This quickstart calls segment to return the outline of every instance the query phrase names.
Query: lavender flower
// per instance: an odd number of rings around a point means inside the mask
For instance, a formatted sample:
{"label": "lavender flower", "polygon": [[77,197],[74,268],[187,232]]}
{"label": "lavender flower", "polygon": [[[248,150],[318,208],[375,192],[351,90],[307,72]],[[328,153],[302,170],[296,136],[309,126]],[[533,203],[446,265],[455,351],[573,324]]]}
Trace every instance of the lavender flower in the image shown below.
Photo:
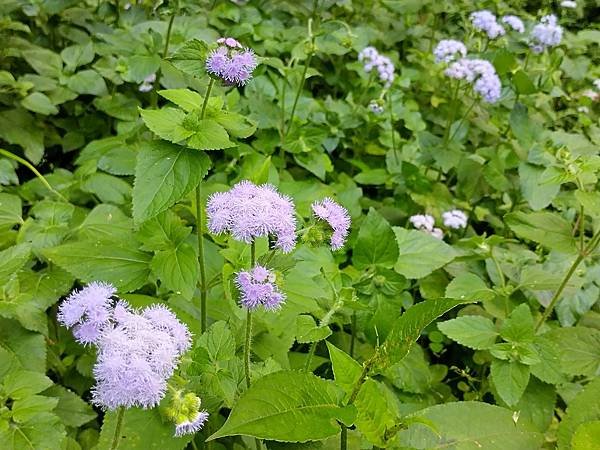
{"label": "lavender flower", "polygon": [[479,59],[468,59],[464,58],[451,64],[445,72],[446,75],[452,78],[463,79],[473,84],[474,91],[481,95],[486,102],[491,103],[498,101],[501,95],[501,83],[492,64],[485,60]]}
{"label": "lavender flower", "polygon": [[200,430],[208,419],[209,415],[206,411],[198,411],[195,418],[191,421],[185,420],[177,424],[174,435],[175,437],[179,437],[188,434],[193,434]]}
{"label": "lavender flower", "polygon": [[539,53],[544,52],[545,48],[559,45],[562,39],[563,30],[557,23],[557,19],[555,15],[551,14],[542,17],[537,25],[532,29],[531,36],[533,43],[531,47],[535,53]]}
{"label": "lavender flower", "polygon": [[435,221],[433,217],[429,215],[425,214],[417,214],[419,215],[414,215],[409,218],[409,222],[416,228],[420,230],[432,231],[434,228]]}
{"label": "lavender flower", "polygon": [[585,89],[581,94],[581,95],[586,97],[593,101],[597,101],[600,97],[600,94],[599,94],[593,90],[589,89]]}
{"label": "lavender flower", "polygon": [[277,239],[275,246],[287,253],[293,249],[296,243],[296,236],[295,231],[296,225],[294,205],[291,199],[278,193],[274,186],[267,184],[257,186],[249,181],[245,180],[236,184],[230,191],[226,192],[213,194],[210,198],[207,205],[208,229],[213,233],[218,234],[229,231],[235,239],[250,244],[256,237],[274,235]]}
{"label": "lavender flower", "polygon": [[426,230],[430,235],[436,238],[441,240],[444,236],[443,231],[439,228],[436,227],[431,230],[430,231]]}
{"label": "lavender flower", "polygon": [[505,31],[503,27],[497,23],[496,16],[486,9],[481,11],[473,12],[470,16],[473,27],[478,30],[485,32],[490,39],[494,39],[505,34]]}
{"label": "lavender flower", "polygon": [[501,18],[502,22],[506,24],[515,31],[519,33],[523,33],[525,30],[524,24],[520,18],[514,15],[506,15]]}
{"label": "lavender flower", "polygon": [[359,53],[358,58],[359,61],[364,63],[364,70],[368,73],[375,68],[376,69],[380,79],[386,88],[390,88],[395,76],[395,69],[391,60],[387,57],[379,54],[377,50],[373,47],[369,46],[364,49]]}
{"label": "lavender flower", "polygon": [[570,9],[574,9],[577,7],[577,3],[574,1],[562,1],[560,4],[561,7]]}
{"label": "lavender flower", "polygon": [[249,310],[254,310],[261,306],[268,310],[274,310],[279,309],[285,300],[285,295],[279,289],[275,282],[276,278],[273,272],[260,265],[257,265],[249,271],[240,271],[236,277],[236,284],[240,292],[240,300],[242,305]]}
{"label": "lavender flower", "polygon": [[58,315],[58,321],[68,328],[73,327],[73,333],[77,341],[84,345],[96,343],[100,336],[102,330],[108,323],[111,317],[111,298],[116,292],[115,287],[109,284],[100,282],[92,282],[82,289],[74,292],[60,305]]}
{"label": "lavender flower", "polygon": [[383,113],[384,112],[384,108],[382,104],[378,101],[377,100],[373,100],[369,103],[368,107],[371,112],[378,115]]}
{"label": "lavender flower", "polygon": [[456,229],[465,228],[467,225],[467,218],[466,214],[462,211],[457,209],[454,209],[443,213],[442,216],[444,225],[450,228]]}
{"label": "lavender flower", "polygon": [[594,87],[598,90],[600,90],[600,79],[595,79],[593,82]]}
{"label": "lavender flower", "polygon": [[153,88],[153,84],[156,80],[156,74],[154,73],[149,75],[148,75],[139,86],[138,89],[141,92],[145,93],[151,91]]}
{"label": "lavender flower", "polygon": [[348,211],[343,207],[330,198],[324,198],[323,200],[315,202],[311,205],[314,215],[319,219],[326,221],[330,225],[333,230],[330,242],[332,250],[338,250],[342,248],[348,234],[351,222]]}
{"label": "lavender flower", "polygon": [[206,61],[206,70],[211,74],[222,79],[228,84],[241,86],[246,84],[249,80],[258,63],[255,54],[251,49],[245,48],[236,40],[232,38],[221,38],[216,42],[220,45],[210,53]]}
{"label": "lavender flower", "polygon": [[434,50],[434,54],[436,63],[444,62],[448,63],[455,59],[459,54],[462,58],[466,56],[467,52],[466,46],[462,42],[455,40],[441,40],[438,44]]}

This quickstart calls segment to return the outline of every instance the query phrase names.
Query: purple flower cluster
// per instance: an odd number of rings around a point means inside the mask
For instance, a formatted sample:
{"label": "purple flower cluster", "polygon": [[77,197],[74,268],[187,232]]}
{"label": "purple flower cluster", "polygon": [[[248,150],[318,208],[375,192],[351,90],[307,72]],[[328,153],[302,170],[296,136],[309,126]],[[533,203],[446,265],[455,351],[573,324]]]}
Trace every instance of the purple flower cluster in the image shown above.
{"label": "purple flower cluster", "polygon": [[551,47],[559,45],[562,39],[563,30],[557,23],[557,18],[554,14],[544,16],[540,19],[540,23],[536,24],[531,33],[531,37],[533,42],[531,49],[536,53],[542,53],[547,47]]}
{"label": "purple flower cluster", "polygon": [[525,30],[524,24],[522,20],[518,17],[514,15],[506,15],[501,18],[501,21],[507,25],[515,31],[519,33],[523,33]]}
{"label": "purple flower cluster", "polygon": [[215,50],[211,51],[206,61],[206,69],[209,73],[222,79],[228,84],[241,86],[247,83],[258,63],[254,53],[251,49],[245,48],[236,40],[232,38],[221,38],[216,42],[220,45]]}
{"label": "purple flower cluster", "polygon": [[311,205],[314,214],[317,218],[325,221],[330,225],[333,230],[330,242],[331,250],[338,250],[342,248],[344,244],[348,234],[351,222],[348,211],[343,207],[330,198],[324,198],[323,200],[315,202]]}
{"label": "purple flower cluster", "polygon": [[383,113],[384,111],[384,107],[380,101],[376,100],[371,100],[368,106],[368,107],[371,112],[378,115]]}
{"label": "purple flower cluster", "polygon": [[461,42],[456,40],[448,39],[450,40],[441,40],[433,51],[435,58],[436,63],[444,62],[448,63],[457,58],[458,57],[465,57],[467,53],[467,49],[465,45]]}
{"label": "purple flower cluster", "polygon": [[435,221],[433,217],[429,215],[425,214],[417,214],[419,215],[414,215],[409,218],[409,222],[417,229],[425,232],[439,239],[443,239],[443,231],[439,228],[435,227]]}
{"label": "purple flower cluster", "polygon": [[275,282],[276,278],[273,272],[260,265],[256,265],[249,271],[240,271],[236,277],[236,284],[240,292],[240,300],[242,305],[249,310],[254,310],[261,306],[268,310],[276,310],[280,308],[285,299],[285,295],[281,292]]}
{"label": "purple flower cluster", "polygon": [[466,228],[468,219],[466,215],[463,211],[456,209],[447,211],[442,214],[443,223],[447,227],[455,229]]}
{"label": "purple flower cluster", "polygon": [[208,419],[209,415],[206,411],[198,411],[195,418],[192,420],[185,420],[177,424],[176,423],[176,427],[174,436],[179,437],[188,434],[193,434],[200,430]]}
{"label": "purple flower cluster", "polygon": [[144,78],[143,82],[139,85],[138,90],[140,92],[145,93],[150,92],[153,88],[153,84],[156,80],[156,73],[153,73]]}
{"label": "purple flower cluster", "polygon": [[499,100],[501,93],[501,83],[493,65],[489,62],[481,59],[468,59],[464,58],[453,63],[446,69],[445,74],[450,77],[461,80],[463,79],[473,84],[474,90],[481,95],[486,102],[493,103]]}
{"label": "purple flower cluster", "polygon": [[490,39],[495,39],[505,34],[505,30],[501,25],[497,23],[496,16],[486,9],[481,11],[473,12],[470,16],[472,24],[474,28],[480,31],[484,31]]}
{"label": "purple flower cluster", "polygon": [[296,224],[294,204],[289,197],[279,194],[274,186],[267,184],[257,186],[249,181],[245,180],[237,183],[230,191],[212,194],[207,204],[208,228],[214,235],[229,231],[235,239],[249,244],[257,237],[273,235],[277,238],[275,245],[287,254],[296,246]]}
{"label": "purple flower cluster", "polygon": [[370,46],[363,49],[358,56],[358,60],[364,64],[364,70],[368,73],[375,68],[377,71],[380,81],[383,82],[386,88],[390,88],[395,76],[395,69],[391,60],[387,57],[379,54],[379,52],[373,47]]}
{"label": "purple flower cluster", "polygon": [[169,309],[161,305],[150,306],[140,311],[133,309],[125,301],[118,301],[113,307],[111,297],[115,292],[114,287],[103,283],[92,283],[85,288],[72,294],[59,308],[58,320],[64,325],[72,329],[78,341],[84,343],[93,343],[97,348],[97,360],[93,370],[96,381],[93,391],[92,403],[106,409],[115,409],[121,406],[149,408],[158,404],[165,394],[168,380],[175,370],[180,355],[189,349],[192,340],[186,326],[180,322]]}

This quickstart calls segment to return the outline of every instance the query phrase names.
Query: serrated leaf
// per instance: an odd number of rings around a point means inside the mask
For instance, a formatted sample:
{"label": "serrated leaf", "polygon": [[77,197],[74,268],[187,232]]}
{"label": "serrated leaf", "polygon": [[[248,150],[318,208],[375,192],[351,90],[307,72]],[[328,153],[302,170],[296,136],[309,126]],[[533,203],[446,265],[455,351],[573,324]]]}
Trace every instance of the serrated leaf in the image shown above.
{"label": "serrated leaf", "polygon": [[543,334],[541,337],[553,343],[558,352],[561,367],[563,372],[570,375],[582,375],[590,377],[595,377],[600,375],[600,331],[592,328],[581,327],[557,328]]}
{"label": "serrated leaf", "polygon": [[186,139],[194,133],[194,131],[183,128],[183,121],[187,115],[181,110],[176,108],[166,107],[158,110],[140,110],[141,117],[148,128],[161,138],[174,143],[178,143]]}
{"label": "serrated leaf", "polygon": [[117,242],[96,240],[87,240],[65,244],[43,250],[44,256],[54,263],[65,269],[79,279],[87,283],[93,281],[100,280],[111,283],[120,291],[125,292],[136,290],[147,282],[150,269],[150,255],[139,250],[135,240],[130,239]]}
{"label": "serrated leaf", "polygon": [[465,401],[447,403],[430,407],[413,414],[408,418],[418,418],[431,425],[417,423],[411,424],[407,430],[399,431],[399,444],[408,448],[429,449],[437,449],[448,448],[450,444],[454,450],[469,450],[474,449],[497,450],[528,450],[540,448],[542,441],[542,434],[527,431],[525,427],[513,420],[513,412],[507,409],[480,402]]}
{"label": "serrated leaf", "polygon": [[570,223],[556,213],[550,212],[534,212],[530,213],[518,212],[507,214],[504,218],[507,224],[519,237],[534,241],[548,248],[571,254],[577,252],[576,243],[572,233],[572,227]]}
{"label": "serrated leaf", "polygon": [[256,124],[250,121],[249,119],[242,115],[237,113],[226,111],[219,111],[211,114],[211,117],[227,130],[228,133],[233,136],[239,138],[246,138],[252,135],[256,130]]}
{"label": "serrated leaf", "polygon": [[399,252],[394,232],[388,222],[375,209],[371,208],[367,216],[361,225],[356,243],[353,250],[353,262],[356,268],[360,270],[364,269],[372,265],[379,265],[386,268],[392,268],[397,261]]}
{"label": "serrated leaf", "polygon": [[83,70],[70,77],[67,83],[67,87],[78,94],[88,94],[98,96],[106,95],[108,93],[106,84],[102,76],[94,70]]}
{"label": "serrated leaf", "polygon": [[44,392],[45,395],[57,398],[58,402],[53,411],[61,420],[66,426],[73,427],[78,427],[96,418],[97,415],[90,405],[83,400],[80,396],[69,390],[59,385],[54,385]]}
{"label": "serrated leaf", "polygon": [[0,419],[0,441],[7,449],[32,450],[63,450],[66,437],[64,427],[57,416],[51,413],[45,412],[40,412],[30,417],[27,421],[20,423],[14,423],[13,421],[9,427],[7,422],[2,423],[4,419]]}
{"label": "serrated leaf", "polygon": [[556,196],[560,190],[560,183],[551,181],[545,179],[545,169],[523,162],[519,166],[519,180],[523,196],[534,211],[538,211],[548,206]]}
{"label": "serrated leaf", "polygon": [[461,344],[472,349],[487,349],[493,346],[498,336],[498,333],[493,323],[490,319],[480,316],[470,315],[468,316],[463,316],[444,322],[438,323],[438,328],[448,337]]}
{"label": "serrated leaf", "polygon": [[4,391],[9,398],[18,399],[23,399],[41,392],[49,387],[54,383],[46,376],[42,373],[33,371],[20,370],[9,373],[2,381]]}
{"label": "serrated leaf", "polygon": [[205,72],[205,62],[209,47],[205,42],[197,39],[193,39],[188,41],[182,46],[169,58],[173,65],[184,72],[194,76],[199,77]]}
{"label": "serrated leaf", "polygon": [[133,217],[135,222],[140,223],[157,215],[185,197],[188,193],[195,189],[206,174],[210,166],[210,159],[203,152],[196,152],[186,148],[164,142],[151,142],[141,148],[138,154],[135,183],[133,193]]}
{"label": "serrated leaf", "polygon": [[244,435],[286,442],[302,442],[323,439],[341,432],[336,419],[348,424],[352,422],[354,415],[354,409],[340,405],[345,394],[333,382],[322,379],[312,374],[292,371],[281,371],[264,376],[254,383],[240,398],[222,428],[212,435],[209,440],[227,436]]}
{"label": "serrated leaf", "polygon": [[459,299],[467,300],[484,301],[493,299],[495,295],[494,291],[488,287],[482,279],[476,275],[471,273],[466,272],[458,275],[446,286],[445,297]]}
{"label": "serrated leaf", "polygon": [[224,149],[237,145],[229,140],[229,136],[225,128],[216,121],[212,119],[201,119],[194,126],[194,132],[188,140],[187,145],[192,148],[200,150],[213,150]]}
{"label": "serrated leaf", "polygon": [[0,287],[7,281],[9,277],[17,272],[29,259],[31,252],[31,245],[26,243],[27,244],[19,244],[0,251],[0,281]]}
{"label": "serrated leaf", "polygon": [[468,302],[462,300],[446,299],[436,299],[423,301],[407,309],[394,326],[384,342],[382,349],[382,355],[384,358],[383,366],[390,366],[402,360],[408,353],[411,347],[416,341],[425,327],[437,318],[458,305]]}
{"label": "serrated leaf", "polygon": [[509,316],[504,322],[500,330],[500,335],[507,341],[517,343],[527,342],[532,340],[534,336],[534,321],[530,310],[527,304],[521,304],[513,310]]}
{"label": "serrated leaf", "polygon": [[188,112],[201,108],[203,103],[204,99],[199,93],[186,89],[169,89],[167,90],[162,90],[158,91],[158,94],[180,107]]}
{"label": "serrated leaf", "polygon": [[572,445],[572,440],[578,428],[583,424],[600,420],[600,378],[596,377],[577,394],[574,399],[569,402],[565,415],[559,425],[557,436],[558,438],[558,450],[573,450]]}
{"label": "serrated leaf", "polygon": [[181,243],[179,246],[166,250],[158,251],[153,258],[151,263],[151,267],[153,271],[163,283],[166,288],[190,300],[194,293],[199,274],[199,267],[196,253],[191,245],[186,243]]}
{"label": "serrated leaf", "polygon": [[318,342],[326,338],[331,335],[331,331],[329,327],[319,327],[312,316],[306,315],[299,315],[296,319],[296,338],[297,342],[302,343]]}
{"label": "serrated leaf", "polygon": [[398,259],[394,266],[395,270],[408,278],[422,278],[448,263],[455,257],[456,253],[454,249],[442,241],[426,233],[416,230],[409,230],[399,227],[393,227],[399,251]]}
{"label": "serrated leaf", "polygon": [[495,359],[491,365],[491,378],[501,399],[510,406],[515,405],[520,399],[528,384],[530,375],[530,367],[516,361],[507,361]]}
{"label": "serrated leaf", "polygon": [[372,379],[367,379],[361,388],[357,396],[354,404],[358,411],[355,422],[357,429],[373,444],[382,447],[386,447],[388,439],[387,431],[395,426],[398,420],[399,412],[396,403],[398,401],[385,385]]}
{"label": "serrated leaf", "polygon": [[18,322],[11,320],[0,318],[0,348],[4,349],[10,357],[14,366],[27,370],[39,372],[45,372],[46,368],[46,345],[44,337],[40,334],[29,331],[21,327]]}
{"label": "serrated leaf", "polygon": [[326,340],[326,344],[328,349],[336,384],[342,388],[346,393],[348,398],[361,375],[362,369],[361,365],[350,356]]}
{"label": "serrated leaf", "polygon": [[0,192],[0,230],[12,228],[14,225],[23,223],[22,214],[22,203],[20,197],[10,194]]}

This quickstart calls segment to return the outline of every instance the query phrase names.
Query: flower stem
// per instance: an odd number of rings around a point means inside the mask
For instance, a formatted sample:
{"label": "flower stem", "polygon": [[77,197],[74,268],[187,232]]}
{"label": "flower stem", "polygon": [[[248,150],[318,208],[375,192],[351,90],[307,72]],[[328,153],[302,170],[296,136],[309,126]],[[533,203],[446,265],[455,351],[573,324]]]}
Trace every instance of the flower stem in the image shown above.
{"label": "flower stem", "polygon": [[396,164],[400,164],[396,151],[396,147],[394,127],[393,114],[393,104],[391,91],[388,91],[387,95],[388,99],[389,118],[392,142],[392,149],[394,156]]}
{"label": "flower stem", "polygon": [[110,450],[116,450],[118,447],[120,439],[120,436],[123,420],[125,408],[122,406],[118,408],[117,413],[117,421]]}
{"label": "flower stem", "polygon": [[307,373],[309,372],[311,363],[316,349],[317,343],[317,341],[313,341],[311,344],[305,364],[304,368],[304,372]]}
{"label": "flower stem", "polygon": [[351,338],[349,352],[349,356],[353,357],[355,345],[355,334],[357,330],[356,327],[356,311],[354,311],[352,315],[351,330]]}
{"label": "flower stem", "polygon": [[468,115],[471,111],[477,102],[477,99],[474,99],[474,100],[464,114],[460,120],[458,125],[448,140],[448,141],[452,141],[452,140],[456,135],[457,134]]}
{"label": "flower stem", "polygon": [[[250,355],[252,332],[252,318],[251,311],[248,307],[247,311],[246,322],[246,330],[244,352],[244,365],[245,377],[247,388],[249,388],[251,384],[250,373]],[[251,246],[251,262],[250,266],[251,270],[255,264],[256,255],[255,242],[253,239]]]}
{"label": "flower stem", "polygon": [[53,188],[42,174],[30,163],[26,160],[6,150],[0,148],[0,154],[6,157],[14,160],[30,169],[48,190],[64,201],[68,201],[65,197]]}
{"label": "flower stem", "polygon": [[[200,304],[201,326],[201,331],[203,334],[207,327],[207,293],[208,289],[207,282],[205,256],[204,249],[203,226],[202,228],[203,216],[203,209],[201,201],[201,194],[202,180],[195,189],[196,211],[196,223],[198,242],[198,259],[200,271]],[[214,82],[214,78],[211,78],[208,86],[202,106],[200,117],[200,119],[203,119],[205,114],[206,108]]]}
{"label": "flower stem", "polygon": [[460,87],[460,80],[457,80],[455,89],[452,95],[450,103],[450,111],[444,132],[444,137],[442,147],[444,147],[448,140],[449,135],[451,126],[455,116],[456,106],[456,101],[458,96],[458,92]]}
{"label": "flower stem", "polygon": [[341,428],[340,445],[340,449],[343,450],[347,450],[347,427],[343,424],[341,424]]}

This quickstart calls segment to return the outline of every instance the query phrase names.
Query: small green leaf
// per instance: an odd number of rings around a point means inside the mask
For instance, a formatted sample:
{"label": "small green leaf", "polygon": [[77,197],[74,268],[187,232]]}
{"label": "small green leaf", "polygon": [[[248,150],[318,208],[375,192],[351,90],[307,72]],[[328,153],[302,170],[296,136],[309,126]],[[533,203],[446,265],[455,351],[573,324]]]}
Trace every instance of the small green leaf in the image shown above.
{"label": "small green leaf", "polygon": [[20,197],[10,194],[0,192],[0,230],[5,229],[10,229],[15,225],[23,223],[22,214],[22,205]]}
{"label": "small green leaf", "polygon": [[61,56],[67,67],[73,70],[80,66],[82,66],[90,63],[93,61],[95,54],[92,42],[91,41],[84,45],[75,45],[64,48],[61,52]]}
{"label": "small green leaf", "polygon": [[299,315],[296,319],[296,341],[300,343],[305,343],[318,342],[325,339],[332,334],[329,327],[326,326],[322,327],[318,327],[313,317],[308,315]]}
{"label": "small green leaf", "polygon": [[550,181],[545,179],[545,169],[523,162],[519,166],[519,179],[523,196],[534,211],[538,211],[548,206],[556,196],[560,189],[560,183]]}
{"label": "small green leaf", "polygon": [[62,72],[62,61],[59,55],[49,50],[41,48],[38,49],[26,50],[22,52],[23,57],[38,74],[52,78],[58,78]]}
{"label": "small green leaf", "polygon": [[356,268],[360,270],[364,269],[372,265],[379,265],[386,268],[392,268],[397,261],[399,252],[395,237],[394,232],[389,224],[375,209],[371,208],[361,225],[356,243],[353,250],[353,262]]}
{"label": "small green leaf", "polygon": [[524,95],[532,94],[538,91],[535,86],[527,74],[524,71],[520,70],[513,75],[512,81],[518,93]]}
{"label": "small green leaf", "polygon": [[44,391],[44,395],[54,397],[58,399],[58,403],[53,411],[61,420],[66,426],[73,427],[78,427],[95,419],[97,415],[89,404],[84,401],[80,396],[69,390],[59,385],[55,385]]}
{"label": "small green leaf", "polygon": [[0,280],[3,280],[0,285],[1,287],[8,278],[19,270],[29,259],[31,251],[31,246],[28,244],[19,244],[0,251]]}
{"label": "small green leaf", "polygon": [[493,299],[495,295],[494,291],[488,287],[482,279],[474,274],[466,272],[460,274],[450,282],[446,288],[445,297],[466,300],[484,301]]}
{"label": "small green leaf", "polygon": [[169,59],[178,69],[190,75],[198,77],[205,73],[205,66],[204,62],[206,58],[209,48],[205,42],[197,39],[192,39],[179,48]]}
{"label": "small green leaf", "polygon": [[435,270],[449,263],[456,255],[455,250],[447,244],[440,240],[424,232],[415,230],[409,230],[399,227],[393,227],[395,233],[399,251],[398,259],[394,267],[395,270],[408,278],[422,278],[428,275]]}
{"label": "small green leaf", "polygon": [[254,383],[239,399],[222,428],[212,435],[209,440],[227,436],[244,435],[286,442],[305,442],[311,440],[319,440],[337,434],[341,431],[336,419],[350,425],[354,418],[354,408],[340,405],[345,394],[333,382],[322,379],[312,374],[292,371],[281,371],[264,376]]}
{"label": "small green leaf", "polygon": [[361,375],[362,369],[361,365],[350,356],[326,340],[326,344],[328,349],[336,384],[342,388],[346,393],[348,398]]}
{"label": "small green leaf", "polygon": [[361,388],[357,396],[354,404],[358,411],[355,422],[357,428],[372,444],[383,447],[387,447],[388,435],[388,430],[394,427],[398,421],[400,414],[398,406],[399,402],[395,396],[384,384],[371,379],[367,379]]}
{"label": "small green leaf", "polygon": [[45,115],[50,115],[57,114],[59,111],[57,107],[53,104],[47,96],[42,93],[38,92],[34,92],[25,97],[21,102],[22,106],[26,108],[31,111],[39,113]]}
{"label": "small green leaf", "polygon": [[21,370],[12,372],[6,376],[2,382],[6,395],[14,399],[23,399],[41,392],[49,387],[53,384],[51,380],[42,373],[38,372]]}
{"label": "small green leaf", "polygon": [[67,83],[68,88],[79,94],[88,94],[98,96],[106,95],[108,93],[106,83],[100,74],[94,70],[83,70],[70,77]]}
{"label": "small green leaf", "polygon": [[464,346],[474,349],[487,349],[493,346],[498,336],[498,333],[492,321],[484,317],[472,315],[470,316],[463,316],[444,322],[438,323],[438,327],[445,335]]}
{"label": "small green leaf", "polygon": [[170,89],[166,90],[157,91],[160,95],[188,112],[201,108],[204,100],[204,97],[197,93],[188,89]]}
{"label": "small green leaf", "polygon": [[530,370],[529,366],[523,364],[515,361],[507,361],[495,359],[491,365],[491,378],[501,399],[511,406],[515,405],[520,399],[528,384],[530,375]]}
{"label": "small green leaf", "polygon": [[526,304],[521,304],[513,310],[509,316],[504,322],[500,330],[500,335],[507,341],[515,343],[530,342],[533,338],[535,333],[534,330],[534,323],[532,315],[528,305]]}
{"label": "small green leaf", "polygon": [[600,373],[600,331],[592,328],[577,326],[579,327],[557,328],[543,334],[542,337],[553,344],[557,350],[561,368],[564,373],[571,375],[581,375],[591,377],[597,377]]}

